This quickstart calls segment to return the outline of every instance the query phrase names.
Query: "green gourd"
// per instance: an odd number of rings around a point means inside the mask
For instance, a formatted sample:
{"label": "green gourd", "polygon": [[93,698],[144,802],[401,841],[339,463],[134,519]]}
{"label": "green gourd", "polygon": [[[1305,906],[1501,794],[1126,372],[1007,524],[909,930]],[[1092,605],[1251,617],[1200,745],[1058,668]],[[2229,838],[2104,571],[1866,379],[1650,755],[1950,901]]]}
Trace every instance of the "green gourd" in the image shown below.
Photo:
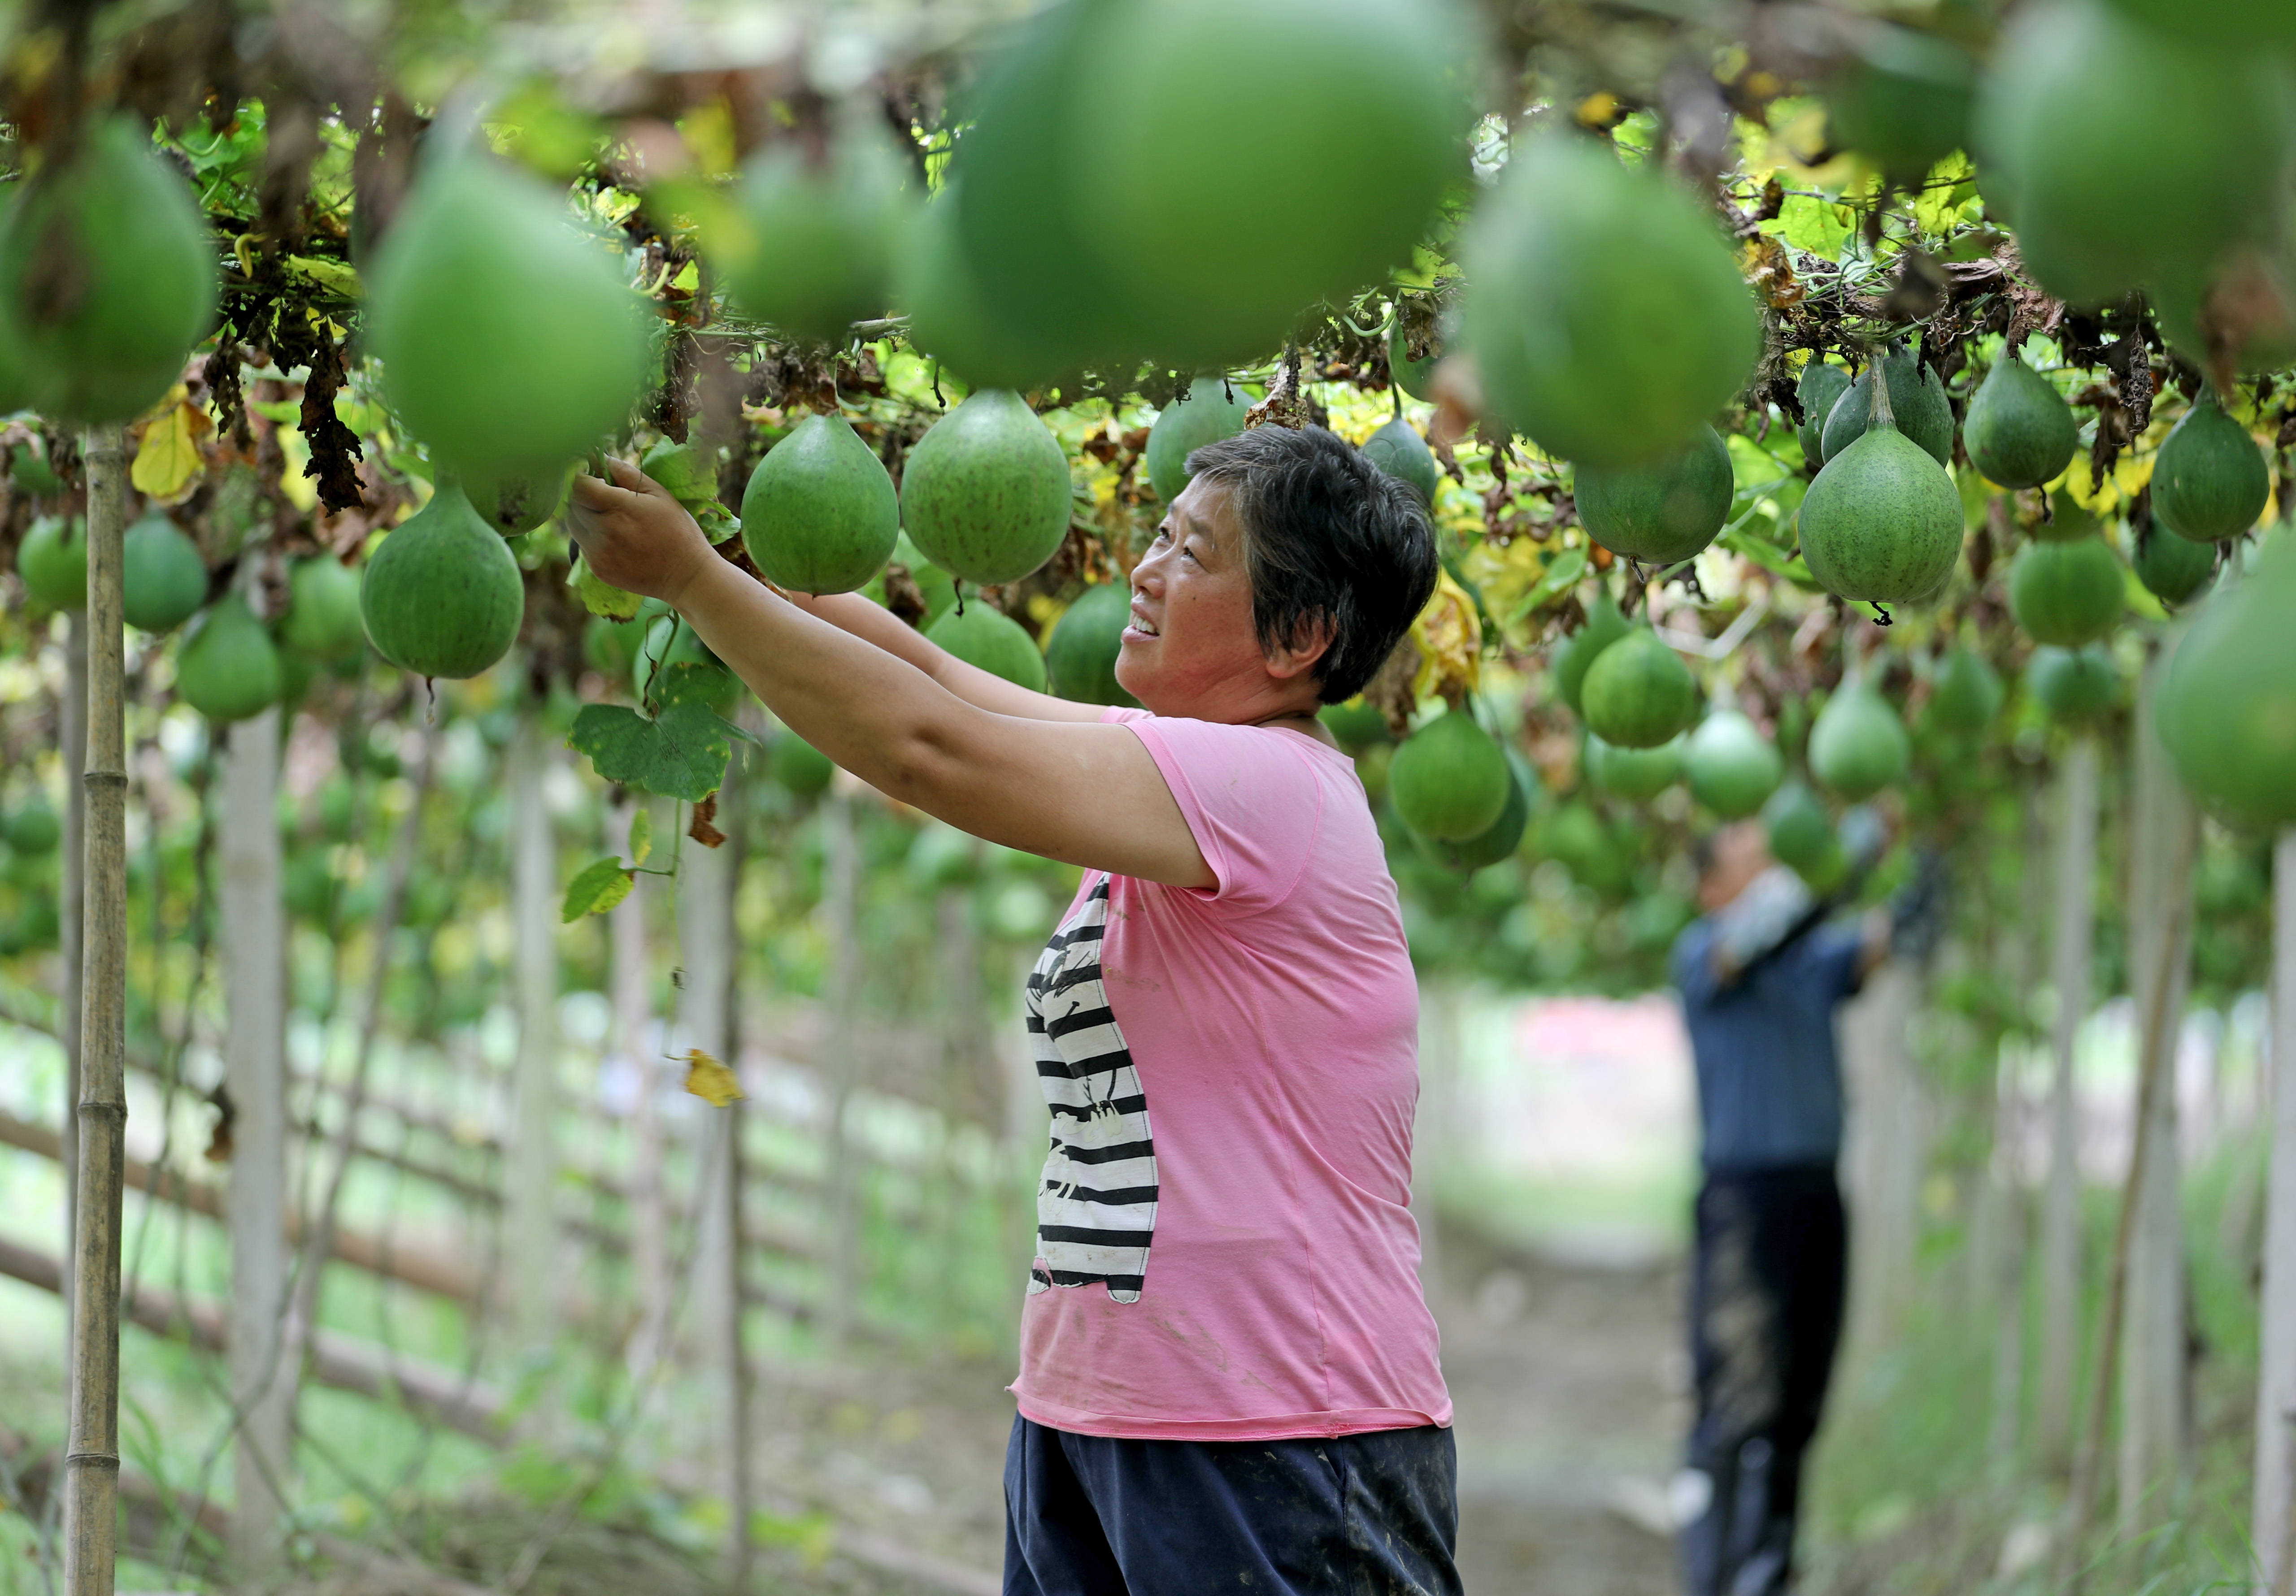
{"label": "green gourd", "polygon": [[1841,367],[1814,358],[1804,367],[1795,391],[1804,416],[1796,430],[1805,460],[1815,469],[1824,463],[1823,433],[1833,408],[1851,385],[1851,374]]}
{"label": "green gourd", "polygon": [[925,630],[926,637],[955,657],[1017,685],[1042,693],[1046,688],[1046,671],[1044,657],[1025,628],[988,602],[977,600],[946,612]]}
{"label": "green gourd", "polygon": [[1420,434],[1398,414],[1374,431],[1363,446],[1363,454],[1379,469],[1411,487],[1424,504],[1431,505],[1441,473],[1435,457]]}
{"label": "green gourd", "polygon": [[1399,312],[1391,322],[1387,337],[1387,351],[1391,381],[1406,396],[1423,401],[1431,401],[1434,368],[1439,364],[1442,351],[1439,344],[1423,357],[1415,358],[1410,354],[1404,319]]}
{"label": "green gourd", "polygon": [[1647,749],[1669,741],[1691,724],[1699,708],[1698,684],[1678,654],[1646,626],[1639,626],[1600,653],[1587,669],[1580,691],[1585,724],[1595,736],[1622,749]]}
{"label": "green gourd", "polygon": [[882,133],[858,126],[840,129],[818,162],[794,141],[770,144],[750,160],[733,203],[719,217],[707,241],[722,266],[735,306],[743,314],[816,345],[840,341],[854,322],[882,315],[889,301],[892,257],[905,218],[904,161]]}
{"label": "green gourd", "polygon": [[1852,54],[1826,90],[1831,142],[1866,156],[1888,176],[1901,184],[1918,181],[1940,160],[1960,148],[1965,139],[1977,65],[1964,48],[1935,36],[1876,20],[1854,33]]}
{"label": "green gourd", "polygon": [[17,551],[17,569],[31,599],[51,610],[69,611],[83,610],[86,603],[88,552],[84,522],[80,518],[53,515],[36,518]]}
{"label": "green gourd", "polygon": [[1124,630],[1129,623],[1131,594],[1127,582],[1107,582],[1089,587],[1059,617],[1047,639],[1044,656],[1051,692],[1071,701],[1136,708],[1136,700],[1117,683],[1116,669]]}
{"label": "green gourd", "polygon": [[2018,625],[2038,642],[2074,649],[2108,635],[2122,618],[2126,604],[2125,577],[2120,561],[2101,536],[2069,542],[2029,544],[2013,561],[2009,576],[2010,609]]}
{"label": "green gourd", "polygon": [[422,676],[457,679],[476,676],[500,661],[515,641],[524,612],[524,580],[517,561],[504,539],[481,519],[459,489],[450,485],[438,488],[424,507],[387,535],[365,564],[361,579],[361,611],[368,637],[385,660]]}
{"label": "green gourd", "polygon": [[2200,45],[2185,22],[2203,6],[2179,6],[2175,28],[2150,28],[2102,0],[2044,0],[2018,8],[1994,44],[1972,113],[1972,142],[1980,169],[1987,172],[1988,205],[1997,201],[2015,227],[2025,267],[2051,293],[2076,305],[2108,305],[2143,287],[2194,299],[2229,246],[2268,225],[2289,137],[2272,60],[2260,53],[2225,54]]}
{"label": "green gourd", "polygon": [[[1887,354],[1879,364],[1885,375],[1890,416],[1898,430],[1919,445],[1939,465],[1949,468],[1953,458],[1954,421],[1949,402],[1937,373],[1911,349]],[[1866,430],[1873,419],[1873,362],[1847,388],[1828,415],[1823,432],[1823,452],[1828,463]]]}
{"label": "green gourd", "polygon": [[2025,688],[2053,721],[2068,724],[2084,724],[2094,721],[2111,709],[2120,692],[2120,672],[2109,651],[2095,644],[2075,650],[2046,645],[2036,649],[2027,667]]}
{"label": "green gourd", "polygon": [[636,400],[652,360],[644,304],[622,279],[618,253],[576,232],[562,196],[488,155],[449,157],[417,177],[367,272],[366,343],[381,362],[384,390],[409,429],[449,469],[475,482],[548,478],[619,428]]}
{"label": "green gourd", "polygon": [[1398,817],[1411,831],[1439,842],[1465,842],[1483,835],[1499,820],[1507,802],[1511,770],[1503,747],[1464,709],[1452,709],[1418,729],[1398,748],[1389,767],[1389,798]]}
{"label": "green gourd", "polygon": [[1845,683],[1831,698],[1812,725],[1808,753],[1811,773],[1821,785],[1848,802],[1862,802],[1903,778],[1911,760],[1910,741],[1897,711],[1875,691],[1862,683]]}
{"label": "green gourd", "polygon": [[1724,708],[1710,714],[1689,736],[1683,753],[1688,784],[1693,798],[1724,820],[1739,820],[1755,814],[1778,788],[1785,774],[1783,757],[1751,719],[1738,710]]}
{"label": "green gourd", "polygon": [[361,577],[340,561],[324,555],[295,561],[289,573],[289,603],[280,626],[281,642],[290,651],[311,659],[333,661],[357,653],[366,642],[360,600]]}
{"label": "green gourd", "polygon": [[1652,465],[1608,469],[1588,464],[1576,469],[1574,495],[1581,520],[1591,538],[1613,552],[1655,565],[1670,565],[1692,557],[1710,544],[1726,520],[1735,487],[1728,449],[1710,425],[1682,449]]}
{"label": "green gourd", "polygon": [[1529,823],[1534,780],[1511,755],[1507,760],[1509,777],[1508,796],[1498,817],[1484,832],[1464,842],[1445,842],[1412,833],[1421,849],[1439,864],[1464,875],[1513,855],[1520,847]]}
{"label": "green gourd", "polygon": [[1394,740],[1384,714],[1360,696],[1339,703],[1326,704],[1318,711],[1318,717],[1344,749],[1354,755],[1372,748],[1390,743]]}
{"label": "green gourd", "polygon": [[1169,505],[1190,480],[1185,461],[1196,449],[1241,432],[1250,404],[1218,374],[1196,377],[1186,390],[1161,410],[1151,427],[1144,458],[1151,482],[1160,499]]}
{"label": "green gourd", "polygon": [[1891,382],[1847,391],[1833,414],[1861,400],[1875,406],[1871,426],[1830,458],[1803,498],[1797,522],[1803,557],[1822,586],[1845,599],[1881,602],[1921,601],[1934,594],[1950,576],[1963,546],[1964,521],[1959,494],[1945,468],[1893,424]]}
{"label": "green gourd", "polygon": [[2269,832],[2296,824],[2296,529],[2284,525],[2265,539],[2259,556],[2245,578],[2223,585],[2202,609],[2175,653],[2159,688],[2153,720],[2185,785],[2209,811],[2230,825]]}
{"label": "green gourd", "polygon": [[[1438,0],[1165,0],[1147,4],[1127,2],[1103,9],[1103,29],[1086,58],[1063,133],[1078,181],[1070,197],[1119,301],[1141,320],[1157,358],[1181,368],[1230,364],[1276,352],[1304,309],[1319,302],[1342,303],[1406,263],[1435,222],[1446,188],[1466,178],[1465,143],[1475,113],[1461,89],[1476,60],[1464,8]],[[1245,114],[1254,128],[1315,128],[1303,138],[1250,138],[1238,121]]]}
{"label": "green gourd", "polygon": [[2156,521],[2139,535],[2135,544],[2132,563],[2142,585],[2167,605],[2183,604],[2207,589],[2216,577],[2217,545],[2195,542],[2167,532]]}
{"label": "green gourd", "polygon": [[1067,533],[1073,505],[1068,461],[1058,441],[1019,395],[1007,390],[988,389],[974,394],[935,423],[912,450],[904,468],[898,495],[904,528],[921,552],[958,578],[987,585],[1013,581],[1037,569],[1057,550]]}
{"label": "green gourd", "polygon": [[1924,727],[1952,739],[1975,738],[1989,728],[1999,713],[2005,693],[1999,675],[1983,657],[1966,646],[1956,646],[1940,661],[1932,678],[1931,694],[1923,712]]}
{"label": "green gourd", "polygon": [[31,180],[0,234],[0,313],[37,404],[43,413],[86,423],[129,421],[152,406],[180,380],[191,350],[210,329],[217,296],[217,252],[193,195],[180,171],[153,148],[149,122],[116,113],[87,123],[69,157]]}
{"label": "green gourd", "polygon": [[19,855],[41,856],[54,852],[62,836],[61,820],[44,795],[36,792],[22,805],[9,811],[0,824],[0,839],[4,839],[11,850]]}
{"label": "green gourd", "polygon": [[1595,788],[1629,801],[1644,801],[1655,797],[1680,779],[1684,773],[1685,738],[1679,735],[1652,749],[1639,749],[1616,747],[1590,733],[1587,740],[1585,756],[1587,779]]}
{"label": "green gourd", "polygon": [[862,586],[882,569],[892,553],[899,533],[900,505],[893,483],[882,462],[842,416],[816,414],[807,417],[759,460],[749,480],[742,502],[742,537],[753,562],[768,581],[808,594],[846,593]]}
{"label": "green gourd", "polygon": [[2070,463],[2078,446],[2078,428],[2070,408],[2055,387],[2012,352],[2005,354],[1972,399],[1964,423],[1964,443],[1971,460],[1988,480],[2012,490],[2037,487],[2059,477]]}
{"label": "green gourd", "polygon": [[836,775],[836,765],[794,732],[784,730],[770,744],[767,758],[772,778],[791,795],[807,799],[817,798],[827,790]]}
{"label": "green gourd", "polygon": [[458,482],[475,510],[499,535],[509,537],[528,536],[546,525],[566,503],[579,462],[569,460],[553,471],[533,475],[518,475],[495,479],[464,477]]}
{"label": "green gourd", "polygon": [[2210,390],[2177,422],[2161,446],[2152,480],[2152,503],[2156,519],[2179,536],[2198,542],[2224,542],[2252,528],[2266,507],[2270,489],[2269,475],[2260,449],[2244,427],[2230,415]]}
{"label": "green gourd", "polygon": [[1612,153],[1578,137],[1553,134],[1520,143],[1497,189],[1480,204],[1461,249],[1470,289],[1462,309],[1461,343],[1475,356],[1489,411],[1550,452],[1583,466],[1649,463],[1682,446],[1739,394],[1760,353],[1760,322],[1753,297],[1706,208],[1656,170],[1628,171]]}
{"label": "green gourd", "polygon": [[195,542],[163,514],[153,511],[126,529],[123,538],[123,616],[128,624],[152,634],[168,631],[189,619],[206,602],[209,584],[209,572]]}
{"label": "green gourd", "polygon": [[1816,795],[1800,781],[1789,781],[1780,787],[1763,806],[1762,817],[1771,855],[1782,863],[1806,875],[1819,867],[1836,843],[1833,822]]}
{"label": "green gourd", "polygon": [[1587,608],[1585,623],[1555,648],[1550,667],[1557,693],[1573,713],[1583,716],[1582,694],[1584,677],[1595,659],[1607,648],[1628,634],[1631,627],[1606,588],[1598,591],[1594,602]]}
{"label": "green gourd", "polygon": [[201,615],[176,647],[176,696],[212,721],[221,724],[250,718],[280,700],[285,683],[281,658],[271,636],[237,593],[227,593]]}

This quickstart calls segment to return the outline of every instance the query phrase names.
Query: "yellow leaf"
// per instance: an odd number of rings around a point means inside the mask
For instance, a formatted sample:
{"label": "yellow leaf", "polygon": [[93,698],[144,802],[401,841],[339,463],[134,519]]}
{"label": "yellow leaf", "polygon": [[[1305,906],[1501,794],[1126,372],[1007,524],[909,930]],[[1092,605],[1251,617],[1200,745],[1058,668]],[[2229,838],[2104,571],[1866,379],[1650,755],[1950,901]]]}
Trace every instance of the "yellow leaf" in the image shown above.
{"label": "yellow leaf", "polygon": [[633,868],[644,865],[651,854],[652,843],[652,824],[650,812],[641,805],[634,813],[629,830],[628,843]]}
{"label": "yellow leaf", "polygon": [[202,409],[181,400],[153,418],[145,427],[131,471],[131,484],[146,496],[170,503],[183,495],[201,475],[203,466],[198,441],[212,430],[212,422]]}
{"label": "yellow leaf", "polygon": [[1447,571],[1439,570],[1437,590],[1411,627],[1411,634],[1423,660],[1414,683],[1415,694],[1423,699],[1433,694],[1453,701],[1479,685],[1481,642],[1480,621],[1472,599]]}
{"label": "yellow leaf", "polygon": [[721,1109],[745,1096],[733,1070],[705,1051],[693,1048],[687,1055],[689,1067],[685,1086],[686,1091]]}

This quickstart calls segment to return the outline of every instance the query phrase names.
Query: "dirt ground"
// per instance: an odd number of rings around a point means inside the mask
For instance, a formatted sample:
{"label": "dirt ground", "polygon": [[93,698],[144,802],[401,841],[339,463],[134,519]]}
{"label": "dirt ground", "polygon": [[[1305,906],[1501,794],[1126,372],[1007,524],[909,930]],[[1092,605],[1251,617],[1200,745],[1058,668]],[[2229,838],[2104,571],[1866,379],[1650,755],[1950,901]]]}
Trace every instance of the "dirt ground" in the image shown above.
{"label": "dirt ground", "polygon": [[[1463,1576],[1470,1596],[1669,1596],[1674,1588],[1670,1545],[1656,1530],[1681,1428],[1678,1275],[1672,1270],[1573,1265],[1469,1245],[1453,1248],[1446,1272],[1460,1283],[1438,1298],[1461,1459]],[[968,1368],[813,1371],[764,1395],[762,1478],[781,1510],[832,1508],[849,1530],[833,1560],[858,1589],[994,1592],[1002,1551],[1001,1461],[1012,1411],[991,1371]]]}

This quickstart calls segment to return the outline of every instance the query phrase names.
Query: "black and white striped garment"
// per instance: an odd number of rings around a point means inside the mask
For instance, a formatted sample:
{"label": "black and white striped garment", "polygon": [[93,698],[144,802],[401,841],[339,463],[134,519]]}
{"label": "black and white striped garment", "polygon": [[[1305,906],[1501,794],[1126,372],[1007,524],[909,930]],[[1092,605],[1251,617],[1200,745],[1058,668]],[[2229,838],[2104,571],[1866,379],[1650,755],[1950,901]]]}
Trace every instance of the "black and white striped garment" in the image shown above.
{"label": "black and white striped garment", "polygon": [[1103,983],[1102,954],[1110,886],[1104,878],[1049,941],[1026,986],[1026,1021],[1033,1058],[1051,1112],[1050,1146],[1038,1193],[1037,1261],[1032,1267],[1029,1292],[1103,1282],[1113,1302],[1136,1303],[1143,1290],[1158,1200],[1157,1174],[1145,1098]]}

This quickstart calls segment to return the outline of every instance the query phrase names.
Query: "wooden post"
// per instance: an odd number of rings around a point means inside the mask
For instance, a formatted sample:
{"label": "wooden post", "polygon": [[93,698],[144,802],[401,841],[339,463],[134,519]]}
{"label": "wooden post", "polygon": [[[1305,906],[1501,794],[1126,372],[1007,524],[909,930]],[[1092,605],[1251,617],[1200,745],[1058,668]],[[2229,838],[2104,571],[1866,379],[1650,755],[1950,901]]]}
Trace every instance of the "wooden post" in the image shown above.
{"label": "wooden post", "polygon": [[2255,1429],[2257,1445],[2251,1539],[2259,1565],[2259,1596],[2289,1596],[2296,1587],[2296,828],[2282,832],[2275,848],[2272,1005],[2267,1062],[2270,1071],[2270,1136],[2262,1297],[2261,1341]]}
{"label": "wooden post", "polygon": [[234,1438],[234,1512],[231,1553],[242,1582],[254,1584],[276,1559],[289,1464],[297,1360],[286,1347],[289,1281],[286,1215],[285,928],[281,838],[276,812],[283,713],[275,707],[227,729],[217,833],[221,875],[220,902],[228,1027],[224,1047],[226,1079],[234,1110],[227,1215],[233,1280],[228,1335],[230,1388],[238,1420]]}
{"label": "wooden post", "polygon": [[[89,703],[86,610],[69,615],[65,656],[65,683],[59,710],[61,754],[66,785],[62,829],[61,888],[58,920],[62,981],[59,1014],[66,1069],[62,1166],[65,1195],[65,1254],[70,1256],[77,1233],[77,1109],[81,1095],[81,1037],[84,995],[84,887],[86,876],[86,772]],[[72,1275],[65,1273],[63,1297],[68,1323],[72,1299]]]}
{"label": "wooden post", "polygon": [[861,1063],[850,1041],[858,994],[858,861],[851,798],[834,790],[821,805],[821,821],[825,831],[824,905],[828,914],[831,945],[825,1058],[830,1099],[827,1131],[830,1270],[829,1297],[823,1322],[831,1347],[841,1346],[856,1316],[862,1278],[858,1265],[857,1174],[848,1139],[849,1112]]}
{"label": "wooden post", "polygon": [[[631,1213],[631,1256],[640,1317],[627,1349],[627,1364],[635,1379],[642,1376],[660,1355],[672,1292],[668,1256],[669,1220],[663,1183],[664,1148],[659,1100],[661,1044],[653,1034],[645,910],[652,878],[640,875],[630,892],[609,914],[611,998],[616,1046],[633,1073],[635,1095],[632,1116],[633,1153],[628,1196]],[[609,848],[619,852],[629,822],[649,801],[634,793],[629,807],[616,811],[619,834],[608,841]]]}
{"label": "wooden post", "polygon": [[2164,1514],[2157,1492],[2183,1470],[2188,1420],[2185,1399],[2186,1299],[2178,1126],[2177,1062],[2189,978],[2194,864],[2199,845],[2199,814],[2174,773],[2157,732],[2151,700],[2173,651],[2173,644],[2155,655],[2145,670],[2132,733],[2136,792],[2131,814],[2128,937],[2144,1090],[2135,1105],[2134,1133],[2145,1145],[2134,1189],[2120,1377],[2118,1526],[2122,1538],[2132,1538]]}
{"label": "wooden post", "polygon": [[510,1264],[509,1294],[514,1344],[521,1353],[545,1346],[554,1340],[560,1275],[555,1203],[557,1168],[554,1122],[558,1096],[554,1024],[558,982],[556,849],[543,787],[548,759],[534,702],[522,700],[508,757],[507,782],[512,819],[512,888],[518,1038],[512,1083],[512,1130],[506,1150],[505,1239]]}
{"label": "wooden post", "polygon": [[2038,1457],[2050,1467],[2062,1467],[2069,1457],[2079,1352],[2079,1295],[2082,1254],[2075,1056],[2079,1034],[2087,1011],[2093,925],[2092,880],[2097,845],[2099,763],[2095,738],[2082,734],[2068,749],[2061,772],[2054,855],[2052,965],[2057,1010],[2053,1030],[2054,1067],[2049,1106],[2051,1156],[2040,1225],[2041,1316],[2036,1437]]}
{"label": "wooden post", "polygon": [[81,1052],[76,1112],[78,1138],[70,1276],[75,1281],[69,1436],[65,1457],[64,1552],[66,1596],[110,1596],[114,1585],[119,1475],[119,1330],[125,1139],[126,900],[123,549],[127,488],[124,429],[116,424],[89,429],[84,444],[88,490],[87,695],[83,776],[86,818],[83,873]]}

